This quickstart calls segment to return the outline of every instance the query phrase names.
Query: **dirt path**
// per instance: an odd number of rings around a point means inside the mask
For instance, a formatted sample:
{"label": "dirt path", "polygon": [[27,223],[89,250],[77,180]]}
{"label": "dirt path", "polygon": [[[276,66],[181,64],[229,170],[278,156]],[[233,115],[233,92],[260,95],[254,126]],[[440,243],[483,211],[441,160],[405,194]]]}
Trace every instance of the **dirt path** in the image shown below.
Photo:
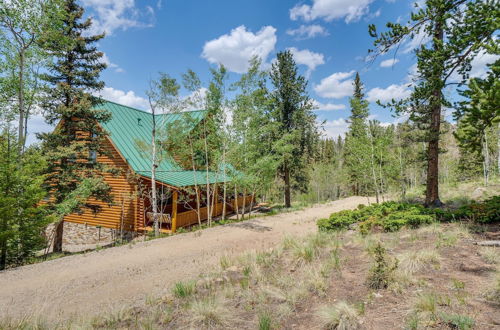
{"label": "dirt path", "polygon": [[366,197],[351,197],[345,199],[313,207],[300,211],[253,219],[249,221],[216,227],[192,233],[181,234],[166,238],[76,255],[20,268],[0,273],[0,317],[12,316],[14,317],[40,315],[48,319],[63,319],[83,315],[88,316],[116,309],[124,305],[143,304],[148,295],[162,295],[169,291],[172,284],[178,281],[192,278],[218,264],[221,256],[241,253],[248,250],[269,248],[282,240],[283,236],[288,234],[301,236],[316,231],[315,220],[336,211],[354,208],[361,203],[367,203]]}

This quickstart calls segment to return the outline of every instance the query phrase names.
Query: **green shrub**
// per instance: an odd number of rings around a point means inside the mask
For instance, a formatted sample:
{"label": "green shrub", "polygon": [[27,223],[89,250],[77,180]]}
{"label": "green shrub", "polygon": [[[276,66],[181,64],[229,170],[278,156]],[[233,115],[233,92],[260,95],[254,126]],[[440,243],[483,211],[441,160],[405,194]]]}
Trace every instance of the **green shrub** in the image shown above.
{"label": "green shrub", "polygon": [[404,227],[415,228],[429,224],[435,221],[471,221],[478,224],[485,224],[500,221],[500,196],[495,196],[482,202],[472,202],[457,209],[426,208],[422,205],[418,204],[394,202],[393,201],[367,206],[359,206],[354,210],[346,210],[334,213],[328,218],[318,220],[317,225],[321,231],[343,230],[349,228],[352,224],[359,223],[358,229],[361,233],[366,234],[376,228],[389,232],[397,231]]}
{"label": "green shrub", "polygon": [[420,205],[416,204],[392,202],[384,202],[384,203],[361,207],[355,210],[346,210],[334,213],[327,219],[322,219],[318,220],[317,225],[321,231],[342,230],[347,228],[354,223],[359,223],[359,231],[365,235],[376,227],[388,232],[396,231],[406,226],[413,228],[418,227],[422,225],[431,223],[435,221],[435,215],[431,213],[427,209]]}
{"label": "green shrub", "polygon": [[475,323],[473,319],[465,315],[455,314],[449,315],[451,314],[442,314],[440,318],[441,318],[442,322],[446,323],[450,328],[455,329],[464,330],[468,330],[473,329]]}
{"label": "green shrub", "polygon": [[482,202],[473,202],[460,208],[455,212],[455,216],[462,220],[469,220],[478,223],[491,223],[496,221],[500,221],[500,196],[495,196],[491,198]]}
{"label": "green shrub", "polygon": [[338,212],[334,213],[327,219],[322,219],[318,220],[318,226],[320,230],[324,231],[341,230],[346,229],[352,224],[357,222],[359,216],[356,210],[352,211],[348,210]]}

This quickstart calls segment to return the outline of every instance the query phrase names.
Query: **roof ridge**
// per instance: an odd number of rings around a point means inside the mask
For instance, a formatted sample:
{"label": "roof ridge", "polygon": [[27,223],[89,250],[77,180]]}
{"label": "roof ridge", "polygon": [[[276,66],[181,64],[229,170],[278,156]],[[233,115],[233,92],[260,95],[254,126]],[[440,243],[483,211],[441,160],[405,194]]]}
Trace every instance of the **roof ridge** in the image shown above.
{"label": "roof ridge", "polygon": [[[126,105],[113,101],[108,100],[103,98],[98,98],[103,101],[102,103],[106,102],[121,106],[133,110],[146,114],[153,115],[151,112],[144,110],[139,109]],[[174,113],[165,113],[155,114],[154,116],[170,115],[186,113],[191,112],[205,112],[209,110],[203,109],[198,109],[196,110],[186,110]]]}
{"label": "roof ridge", "polygon": [[145,110],[138,109],[130,106],[126,105],[113,101],[112,101],[102,98],[99,99],[102,100],[102,103],[110,103],[124,107],[128,108],[129,109],[137,111],[145,114],[149,114],[152,115],[152,113]]}

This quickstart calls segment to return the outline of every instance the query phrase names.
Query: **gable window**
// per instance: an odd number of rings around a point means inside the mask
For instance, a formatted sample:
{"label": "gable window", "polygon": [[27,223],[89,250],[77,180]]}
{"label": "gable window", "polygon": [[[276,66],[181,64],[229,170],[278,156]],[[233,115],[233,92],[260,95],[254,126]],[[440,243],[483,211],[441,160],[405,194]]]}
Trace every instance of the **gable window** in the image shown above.
{"label": "gable window", "polygon": [[[97,161],[97,151],[92,149],[90,149],[89,152],[89,161],[92,163],[96,163]],[[94,140],[97,136],[97,134],[96,133],[92,133],[92,140]]]}

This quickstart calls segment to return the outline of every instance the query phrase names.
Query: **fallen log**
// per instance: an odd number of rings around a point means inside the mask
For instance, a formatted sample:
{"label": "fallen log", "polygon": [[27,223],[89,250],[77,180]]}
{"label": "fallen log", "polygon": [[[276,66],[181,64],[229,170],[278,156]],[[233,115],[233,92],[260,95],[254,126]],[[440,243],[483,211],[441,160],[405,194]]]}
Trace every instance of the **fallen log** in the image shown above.
{"label": "fallen log", "polygon": [[490,240],[486,241],[482,241],[476,242],[474,244],[482,246],[491,246],[500,247],[500,240]]}

